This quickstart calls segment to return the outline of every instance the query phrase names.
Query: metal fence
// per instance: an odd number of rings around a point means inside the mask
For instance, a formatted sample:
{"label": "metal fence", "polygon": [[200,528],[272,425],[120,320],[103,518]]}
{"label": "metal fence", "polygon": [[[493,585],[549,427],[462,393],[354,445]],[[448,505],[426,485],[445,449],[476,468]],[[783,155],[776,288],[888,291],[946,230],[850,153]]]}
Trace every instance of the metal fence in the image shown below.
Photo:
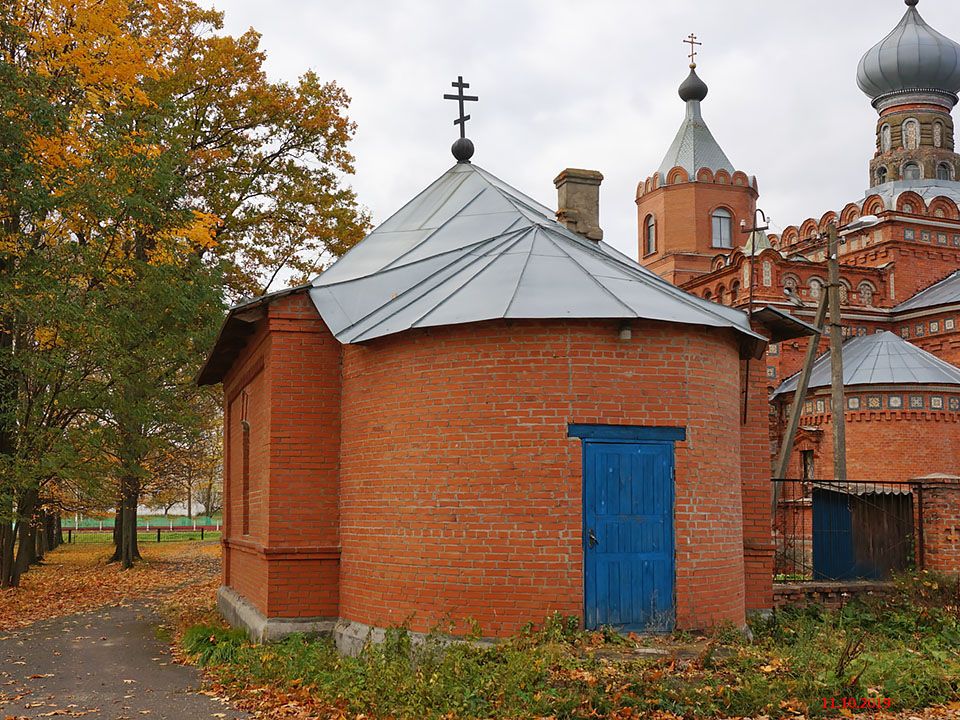
{"label": "metal fence", "polygon": [[775,557],[774,570],[775,580],[789,582],[814,580],[835,581],[866,580],[887,580],[895,573],[922,565],[922,549],[918,541],[922,536],[922,503],[916,498],[920,488],[909,482],[809,480],[778,480],[774,527]]}

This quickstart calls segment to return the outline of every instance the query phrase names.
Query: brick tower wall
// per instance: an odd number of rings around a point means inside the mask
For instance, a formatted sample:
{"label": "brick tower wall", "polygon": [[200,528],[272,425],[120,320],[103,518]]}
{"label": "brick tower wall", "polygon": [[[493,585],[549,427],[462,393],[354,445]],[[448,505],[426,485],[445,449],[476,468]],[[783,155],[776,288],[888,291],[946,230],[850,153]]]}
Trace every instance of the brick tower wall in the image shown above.
{"label": "brick tower wall", "polygon": [[344,348],[342,411],[340,616],[380,628],[406,622],[412,630],[425,631],[439,625],[463,634],[475,621],[484,635],[503,636],[554,611],[583,617],[581,440],[567,437],[569,422],[686,427],[686,440],[676,445],[676,606],[678,627],[701,627],[724,621],[744,622],[744,566],[740,435],[729,430],[740,426],[740,368],[736,340],[731,332],[649,322],[634,324],[632,340],[618,340],[618,321],[495,321],[412,331]]}

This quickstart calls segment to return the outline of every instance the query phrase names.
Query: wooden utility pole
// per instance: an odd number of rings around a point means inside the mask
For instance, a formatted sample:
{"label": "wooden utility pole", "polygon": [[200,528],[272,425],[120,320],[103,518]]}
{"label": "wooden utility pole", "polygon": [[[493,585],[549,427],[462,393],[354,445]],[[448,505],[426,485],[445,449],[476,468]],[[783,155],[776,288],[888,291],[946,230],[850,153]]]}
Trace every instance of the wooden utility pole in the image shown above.
{"label": "wooden utility pole", "polygon": [[847,481],[845,429],[845,405],[843,381],[842,338],[842,329],[840,309],[839,244],[839,234],[836,224],[830,223],[828,230],[828,264],[829,282],[828,293],[830,309],[831,391],[831,407],[833,438],[834,470],[834,480],[842,483]]}
{"label": "wooden utility pole", "polygon": [[[821,297],[814,323],[816,333],[810,337],[805,361],[798,380],[798,385],[794,393],[794,399],[784,439],[781,447],[774,479],[785,479],[793,446],[810,380],[814,363],[818,355],[818,348],[822,333],[828,305],[828,293]],[[774,502],[776,504],[779,487],[779,482],[774,487]]]}

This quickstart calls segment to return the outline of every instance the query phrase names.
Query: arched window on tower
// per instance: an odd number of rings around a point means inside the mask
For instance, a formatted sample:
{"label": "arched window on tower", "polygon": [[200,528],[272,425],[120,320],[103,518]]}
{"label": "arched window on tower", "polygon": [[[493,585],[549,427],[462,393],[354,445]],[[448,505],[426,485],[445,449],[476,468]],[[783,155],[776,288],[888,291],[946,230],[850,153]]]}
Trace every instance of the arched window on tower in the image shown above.
{"label": "arched window on tower", "polygon": [[740,295],[740,289],[741,287],[739,281],[735,281],[731,284],[730,293],[730,298],[731,304],[736,302]]}
{"label": "arched window on tower", "polygon": [[724,208],[718,208],[712,214],[712,241],[713,247],[720,248],[732,248],[732,214]]}
{"label": "arched window on tower", "polygon": [[648,215],[645,222],[645,236],[644,254],[649,255],[655,253],[657,249],[656,240],[656,222],[653,215]]}
{"label": "arched window on tower", "polygon": [[903,167],[902,175],[903,179],[909,181],[922,179],[922,174],[920,165],[914,162],[908,162]]}
{"label": "arched window on tower", "polygon": [[887,182],[887,168],[884,166],[880,166],[877,170],[877,184],[883,184]]}
{"label": "arched window on tower", "polygon": [[889,124],[884,124],[881,129],[881,152],[885,153],[890,151],[892,147],[892,139],[891,128]]}
{"label": "arched window on tower", "polygon": [[946,163],[940,163],[937,167],[937,179],[942,180],[952,180],[952,169],[950,165]]}
{"label": "arched window on tower", "polygon": [[920,126],[918,120],[909,118],[902,123],[903,148],[910,150],[918,149],[920,144]]}
{"label": "arched window on tower", "polygon": [[941,122],[936,122],[933,127],[933,136],[934,146],[938,148],[942,147],[943,143],[943,133],[944,127]]}

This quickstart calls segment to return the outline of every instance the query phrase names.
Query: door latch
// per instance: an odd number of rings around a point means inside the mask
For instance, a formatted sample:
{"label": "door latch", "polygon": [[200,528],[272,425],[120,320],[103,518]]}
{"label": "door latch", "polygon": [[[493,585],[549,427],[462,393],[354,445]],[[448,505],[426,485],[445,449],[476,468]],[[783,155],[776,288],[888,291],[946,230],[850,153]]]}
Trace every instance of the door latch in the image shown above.
{"label": "door latch", "polygon": [[588,541],[591,548],[595,547],[598,543],[597,537],[593,529],[589,529],[588,534]]}

